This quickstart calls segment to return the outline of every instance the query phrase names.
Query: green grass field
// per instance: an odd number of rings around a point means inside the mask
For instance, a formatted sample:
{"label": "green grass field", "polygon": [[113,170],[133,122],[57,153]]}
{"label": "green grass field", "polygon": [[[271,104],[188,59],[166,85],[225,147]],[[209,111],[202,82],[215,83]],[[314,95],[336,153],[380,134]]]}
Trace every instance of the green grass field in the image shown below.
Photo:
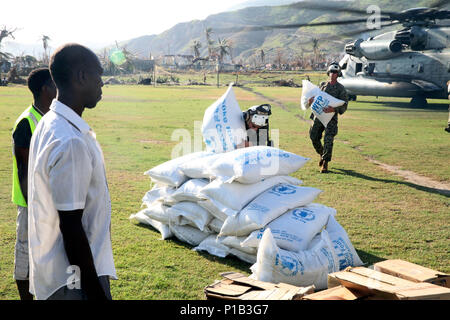
{"label": "green grass field", "polygon": [[[410,109],[406,99],[364,97],[350,103],[347,113],[340,118],[338,134],[330,174],[319,174],[317,163],[318,158],[311,145],[308,135],[309,123],[298,117],[308,118],[309,113],[298,109],[301,89],[257,86],[253,84],[252,91],[234,88],[242,110],[267,101],[263,96],[280,102],[283,108],[274,104],[270,128],[279,130],[280,148],[311,158],[308,164],[292,175],[303,180],[305,185],[319,188],[324,191],[315,201],[336,208],[338,221],[343,225],[363,261],[369,264],[388,258],[403,259],[445,272],[450,272],[450,198],[435,191],[412,183],[367,161],[368,157],[415,172],[438,181],[450,183],[450,135],[443,130],[448,118],[447,101],[430,101],[429,109]],[[194,121],[201,121],[205,109],[225,92],[226,87],[217,88],[212,86],[188,87],[105,86],[102,100],[94,110],[87,110],[83,116],[94,130],[103,149],[112,201],[112,241],[116,267],[119,280],[111,283],[113,299],[204,299],[203,288],[220,277],[219,272],[234,271],[250,274],[249,265],[234,258],[221,259],[208,254],[192,251],[190,246],[173,239],[162,241],[158,232],[148,227],[136,224],[128,219],[131,214],[140,210],[141,199],[150,186],[150,180],[142,174],[150,168],[170,159],[171,151],[180,141],[170,141],[174,129],[188,129],[193,136]],[[16,118],[31,101],[31,95],[25,86],[0,87],[0,213],[0,299],[18,299],[13,273],[16,207],[10,202],[11,182],[11,129]]]}

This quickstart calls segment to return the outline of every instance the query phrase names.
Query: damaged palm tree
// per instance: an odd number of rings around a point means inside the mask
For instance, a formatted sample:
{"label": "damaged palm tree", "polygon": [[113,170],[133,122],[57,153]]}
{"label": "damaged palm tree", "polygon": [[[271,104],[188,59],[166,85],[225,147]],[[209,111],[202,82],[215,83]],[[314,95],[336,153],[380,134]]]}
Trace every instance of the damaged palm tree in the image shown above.
{"label": "damaged palm tree", "polygon": [[5,26],[4,25],[2,30],[0,30],[0,47],[1,45],[1,41],[2,43],[3,39],[10,37],[14,39],[15,39],[14,35],[13,34],[17,29],[18,28],[8,30]]}
{"label": "damaged palm tree", "polygon": [[213,48],[214,42],[212,39],[212,35],[213,31],[211,27],[209,27],[205,29],[205,34],[207,43],[208,51],[208,58],[210,59],[212,58],[214,49]]}
{"label": "damaged palm tree", "polygon": [[45,35],[43,35],[41,39],[43,44],[44,51],[44,55],[43,62],[46,64],[50,63],[49,62],[49,58],[48,49],[49,47],[48,42],[51,40],[49,36]]}
{"label": "damaged palm tree", "polygon": [[[13,34],[17,29],[7,29],[6,26],[2,26],[4,27],[0,30],[0,48],[1,50],[1,45],[3,40],[9,37],[11,37],[12,39],[16,39],[15,38]],[[0,66],[4,64],[3,63],[10,61],[12,58],[13,60],[13,55],[7,52],[4,52],[0,50]]]}
{"label": "damaged palm tree", "polygon": [[201,41],[195,40],[193,43],[192,47],[194,52],[194,60],[198,60],[196,59],[200,58],[200,49],[202,46],[203,45],[199,42]]}
{"label": "damaged palm tree", "polygon": [[217,62],[216,68],[217,70],[217,85],[219,88],[219,76],[222,64],[224,59],[227,55],[231,55],[231,45],[228,39],[222,39],[218,38],[218,44],[216,48]]}

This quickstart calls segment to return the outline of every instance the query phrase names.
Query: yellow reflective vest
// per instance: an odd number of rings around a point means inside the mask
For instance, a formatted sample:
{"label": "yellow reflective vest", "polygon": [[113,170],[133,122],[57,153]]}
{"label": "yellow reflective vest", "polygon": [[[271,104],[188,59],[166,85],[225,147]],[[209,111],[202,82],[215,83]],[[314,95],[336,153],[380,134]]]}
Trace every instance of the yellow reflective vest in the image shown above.
{"label": "yellow reflective vest", "polygon": [[[12,195],[12,202],[18,205],[23,207],[27,207],[26,201],[21,189],[18,173],[18,169],[17,162],[14,149],[14,139],[12,145],[13,146],[12,150],[13,154],[13,172]],[[40,113],[32,106],[30,106],[22,113],[16,121],[12,133],[14,134],[18,124],[25,118],[28,120],[30,127],[32,135],[38,123],[42,117]]]}

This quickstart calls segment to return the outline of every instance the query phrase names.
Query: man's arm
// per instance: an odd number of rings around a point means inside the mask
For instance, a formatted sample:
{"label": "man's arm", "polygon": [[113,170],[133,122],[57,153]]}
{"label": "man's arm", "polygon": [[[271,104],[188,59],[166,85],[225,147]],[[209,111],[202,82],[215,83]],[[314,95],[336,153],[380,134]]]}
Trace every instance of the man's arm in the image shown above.
{"label": "man's arm", "polygon": [[14,148],[14,153],[16,158],[18,174],[21,190],[26,202],[27,202],[27,189],[28,167],[29,148],[32,134],[30,126],[28,120],[24,118],[20,121],[15,130],[13,134]]}
{"label": "man's arm", "polygon": [[77,266],[80,268],[81,287],[86,294],[89,300],[105,300],[107,299],[104,291],[100,284],[96,270],[92,254],[88,240],[82,225],[82,220],[83,210],[75,210],[73,211],[58,211],[60,222],[60,227],[67,256],[70,264]]}
{"label": "man's arm", "polygon": [[14,149],[15,154],[17,163],[18,174],[20,185],[21,190],[26,202],[28,202],[27,199],[27,190],[28,166],[29,148],[26,148],[15,146]]}
{"label": "man's arm", "polygon": [[337,98],[346,102],[341,106],[335,108],[335,111],[339,113],[341,115],[346,112],[348,105],[348,95],[345,89],[345,88],[342,87],[342,91],[341,89],[339,96]]}

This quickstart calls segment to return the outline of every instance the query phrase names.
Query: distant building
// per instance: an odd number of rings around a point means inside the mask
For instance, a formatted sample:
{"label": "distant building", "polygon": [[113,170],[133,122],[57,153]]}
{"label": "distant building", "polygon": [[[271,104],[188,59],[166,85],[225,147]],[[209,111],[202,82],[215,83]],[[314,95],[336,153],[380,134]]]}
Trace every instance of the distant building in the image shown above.
{"label": "distant building", "polygon": [[155,64],[155,62],[154,60],[134,59],[132,62],[136,69],[145,72],[153,72]]}
{"label": "distant building", "polygon": [[176,55],[164,55],[159,58],[160,61],[163,66],[168,68],[171,69],[186,69],[192,66],[194,58],[194,56],[192,55],[182,55],[178,54]]}
{"label": "distant building", "polygon": [[235,72],[240,71],[244,68],[243,65],[239,64],[222,63],[221,66],[221,72]]}

